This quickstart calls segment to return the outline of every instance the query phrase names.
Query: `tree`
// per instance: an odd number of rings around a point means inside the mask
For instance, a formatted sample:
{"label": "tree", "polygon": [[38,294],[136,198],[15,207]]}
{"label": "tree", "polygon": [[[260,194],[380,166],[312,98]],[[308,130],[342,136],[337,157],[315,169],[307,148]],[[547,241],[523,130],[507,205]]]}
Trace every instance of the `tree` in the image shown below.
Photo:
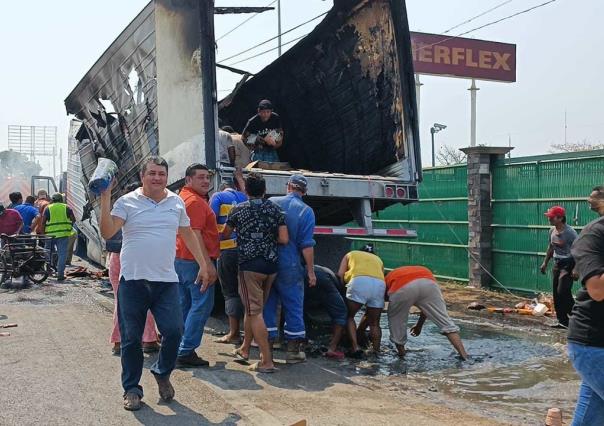
{"label": "tree", "polygon": [[595,143],[592,143],[585,139],[580,142],[570,142],[559,144],[552,144],[550,152],[554,153],[567,152],[578,152],[595,150],[604,149],[604,144],[599,142]]}
{"label": "tree", "polygon": [[29,160],[27,156],[15,151],[9,150],[0,152],[0,177],[17,176],[25,177],[29,179],[32,176],[40,174],[42,167],[38,164]]}
{"label": "tree", "polygon": [[437,164],[442,166],[460,164],[466,162],[466,154],[461,151],[457,148],[446,145],[442,145],[436,154],[436,160]]}

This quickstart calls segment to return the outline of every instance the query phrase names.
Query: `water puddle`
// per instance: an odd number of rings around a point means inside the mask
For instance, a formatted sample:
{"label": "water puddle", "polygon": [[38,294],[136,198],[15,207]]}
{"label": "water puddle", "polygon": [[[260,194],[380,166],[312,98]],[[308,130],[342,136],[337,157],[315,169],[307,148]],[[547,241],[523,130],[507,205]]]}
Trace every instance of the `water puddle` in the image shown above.
{"label": "water puddle", "polygon": [[[461,328],[461,336],[467,351],[472,357],[471,362],[461,362],[446,338],[439,333],[437,327],[427,320],[420,337],[409,336],[406,355],[402,360],[397,356],[394,346],[389,340],[387,320],[383,315],[382,320],[383,343],[384,353],[355,364],[356,372],[360,374],[398,376],[403,380],[415,380],[436,397],[468,403],[473,408],[489,411],[493,409],[519,422],[541,418],[549,407],[558,406],[569,416],[573,411],[578,388],[578,377],[564,353],[564,347],[550,337],[537,335],[520,330],[516,331],[500,330],[493,327],[468,323],[458,323]],[[413,325],[415,318],[410,318],[409,326]]]}

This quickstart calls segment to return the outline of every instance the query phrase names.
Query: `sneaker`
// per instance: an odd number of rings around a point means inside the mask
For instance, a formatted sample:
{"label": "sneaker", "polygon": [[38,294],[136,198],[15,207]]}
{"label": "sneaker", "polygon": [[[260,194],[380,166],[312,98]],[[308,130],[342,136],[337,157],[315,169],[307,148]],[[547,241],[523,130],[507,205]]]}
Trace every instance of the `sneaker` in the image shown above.
{"label": "sneaker", "polygon": [[200,357],[194,351],[187,355],[177,357],[177,367],[209,367],[209,362]]}
{"label": "sneaker", "polygon": [[306,356],[305,352],[301,350],[301,346],[300,342],[295,341],[287,342],[286,363],[291,364],[301,363],[306,361]]}
{"label": "sneaker", "polygon": [[142,349],[144,353],[154,353],[159,351],[160,349],[160,345],[156,342],[146,342],[142,344]]}
{"label": "sneaker", "polygon": [[138,394],[134,393],[127,393],[124,397],[123,405],[125,410],[132,411],[136,411],[140,409],[141,407],[141,398]]}
{"label": "sneaker", "polygon": [[175,392],[173,387],[170,382],[169,376],[158,376],[154,374],[153,375],[158,385],[158,390],[160,398],[166,402],[170,401],[174,398]]}

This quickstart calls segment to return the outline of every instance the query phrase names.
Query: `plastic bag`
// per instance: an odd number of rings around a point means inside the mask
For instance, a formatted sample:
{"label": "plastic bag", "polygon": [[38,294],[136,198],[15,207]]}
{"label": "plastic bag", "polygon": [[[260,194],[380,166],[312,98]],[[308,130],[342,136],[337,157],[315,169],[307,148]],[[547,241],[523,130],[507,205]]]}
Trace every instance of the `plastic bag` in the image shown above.
{"label": "plastic bag", "polygon": [[98,195],[107,190],[118,171],[118,167],[115,162],[106,158],[99,158],[97,166],[89,182],[88,187],[93,194]]}

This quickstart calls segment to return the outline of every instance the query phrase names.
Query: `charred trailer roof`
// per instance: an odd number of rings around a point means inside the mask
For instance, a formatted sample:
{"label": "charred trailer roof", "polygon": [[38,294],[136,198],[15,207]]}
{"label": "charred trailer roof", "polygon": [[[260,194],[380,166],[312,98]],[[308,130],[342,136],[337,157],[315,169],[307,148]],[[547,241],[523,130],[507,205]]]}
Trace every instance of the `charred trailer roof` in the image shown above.
{"label": "charred trailer roof", "polygon": [[280,159],[289,162],[293,168],[361,175],[397,175],[397,163],[405,158],[415,165],[415,179],[420,180],[421,166],[414,78],[409,31],[404,0],[336,0],[334,6],[319,25],[307,36],[219,103],[219,118],[222,125],[229,125],[241,132],[248,120],[255,112],[260,99],[270,99],[282,120],[285,134],[285,142],[279,153]]}

